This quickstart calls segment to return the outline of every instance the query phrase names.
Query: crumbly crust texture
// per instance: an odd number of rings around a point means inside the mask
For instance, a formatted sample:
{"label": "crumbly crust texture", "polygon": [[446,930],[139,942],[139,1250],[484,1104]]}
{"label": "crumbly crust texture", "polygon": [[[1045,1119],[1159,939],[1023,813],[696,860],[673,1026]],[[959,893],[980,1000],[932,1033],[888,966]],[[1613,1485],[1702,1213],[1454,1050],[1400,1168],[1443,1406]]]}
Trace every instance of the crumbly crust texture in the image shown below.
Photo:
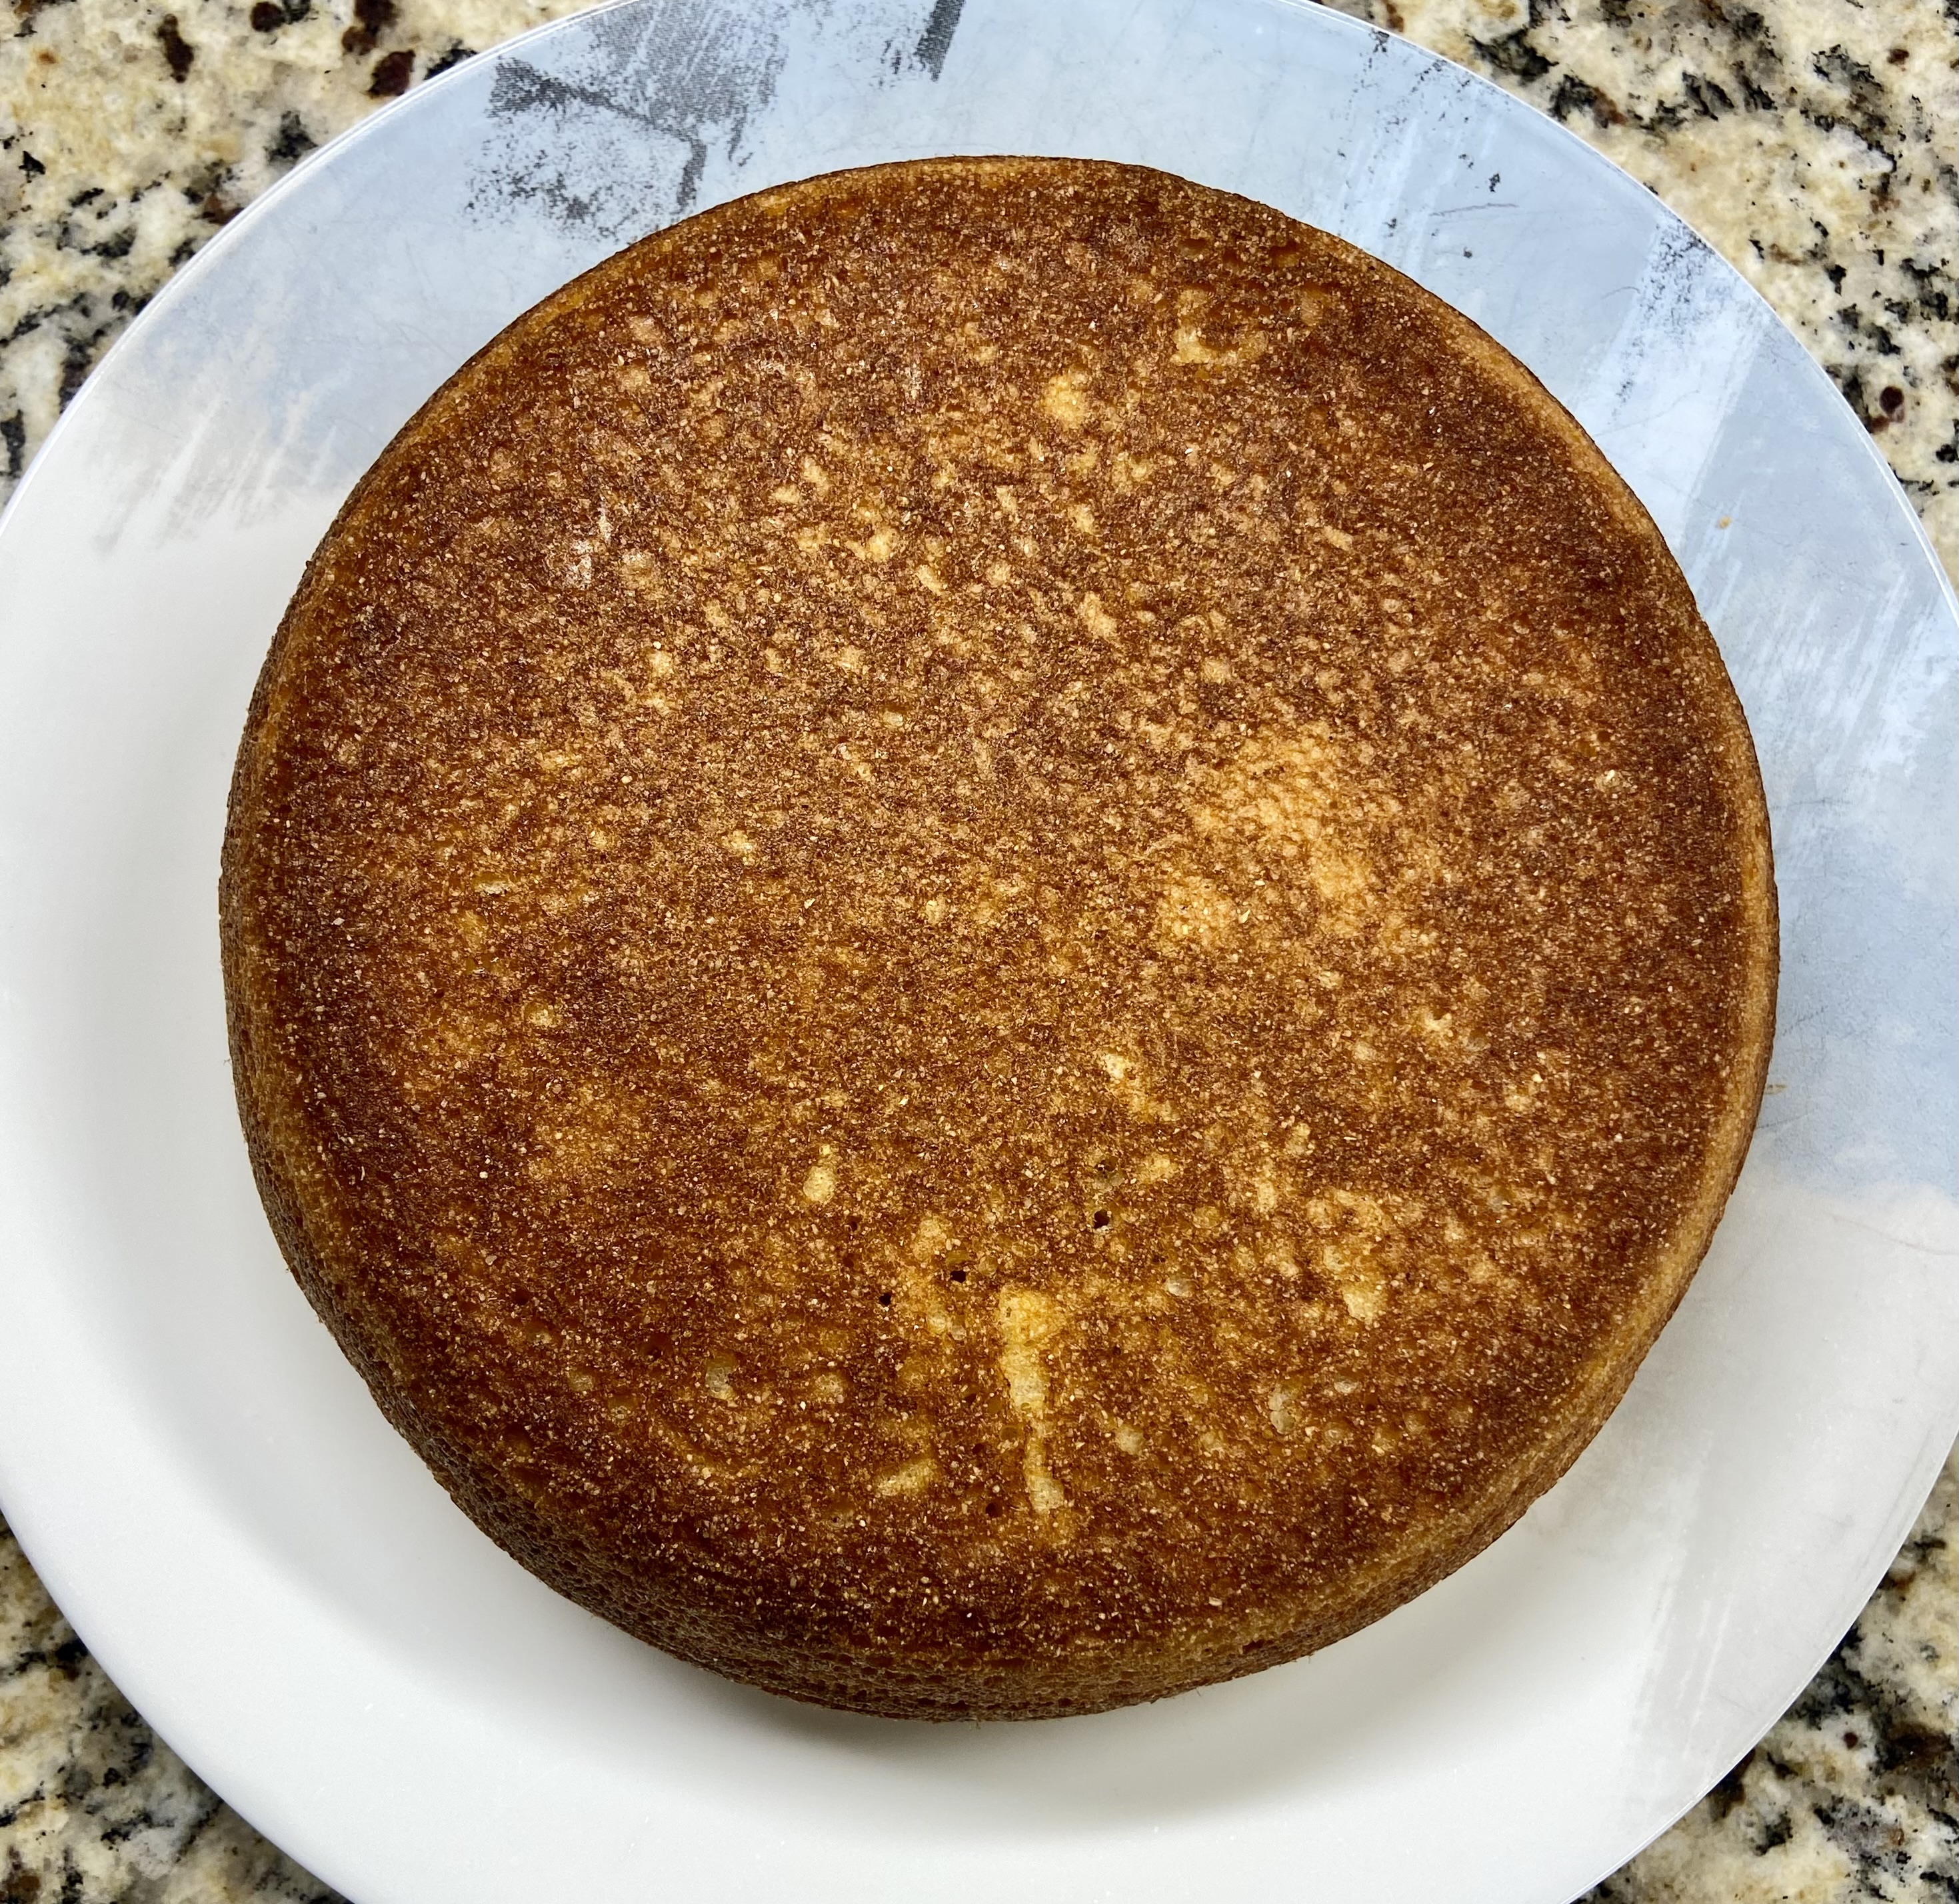
{"label": "crumbly crust texture", "polygon": [[661,1648],[785,1694],[898,1716],[1046,1717],[1157,1697],[1297,1656],[1374,1619],[1460,1565],[1561,1473],[1613,1407],[1703,1253],[1752,1130],[1771,1033],[1776,932],[1766,814],[1746,726],[1687,586],[1644,512],[1573,420],[1482,332],[1385,265],[1266,208],[1149,170],[1078,161],[934,161],[821,177],[709,211],[622,252],[516,322],[429,402],[360,485],[310,564],[266,662],[237,765],[221,888],[225,974],[243,1121],[271,1222],[296,1275],[394,1422],[485,1531],[552,1585]]}

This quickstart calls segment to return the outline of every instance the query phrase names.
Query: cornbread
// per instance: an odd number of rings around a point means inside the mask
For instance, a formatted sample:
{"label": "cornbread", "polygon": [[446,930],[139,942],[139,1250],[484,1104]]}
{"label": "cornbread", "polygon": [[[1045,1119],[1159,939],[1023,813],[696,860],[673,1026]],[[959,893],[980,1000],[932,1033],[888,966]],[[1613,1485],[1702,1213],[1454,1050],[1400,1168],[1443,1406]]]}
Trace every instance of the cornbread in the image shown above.
{"label": "cornbread", "polygon": [[821,177],[712,210],[624,251],[519,319],[430,399],[355,490],[305,574],[260,678],[235,777],[221,888],[225,974],[242,1118],[268,1215],[293,1270],[392,1421],[479,1525],[557,1589],[668,1651],[795,1697],[897,1716],[1041,1718],[1154,1698],[1297,1657],[1376,1618],[1463,1562],[1556,1479],[1612,1409],[1704,1252],[1751,1134],[1771,1034],[1776,933],[1766,812],[1745,724],[1688,587],[1644,511],[1569,415],[1475,326],[1380,262],[1264,207],[1149,170],[1072,161],[934,161]]}

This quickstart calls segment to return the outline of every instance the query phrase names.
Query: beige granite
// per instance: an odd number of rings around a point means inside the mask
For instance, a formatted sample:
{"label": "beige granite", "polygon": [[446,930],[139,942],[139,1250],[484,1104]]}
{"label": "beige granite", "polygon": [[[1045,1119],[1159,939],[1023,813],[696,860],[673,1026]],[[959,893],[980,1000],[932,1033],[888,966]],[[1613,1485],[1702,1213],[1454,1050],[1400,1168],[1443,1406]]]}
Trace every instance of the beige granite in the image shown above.
{"label": "beige granite", "polygon": [[[1959,16],[1922,0],[1341,0],[1347,9],[1459,59],[1564,121],[1662,195],[1748,275],[1827,367],[1906,484],[1951,571],[1959,572]],[[576,9],[559,0],[0,0],[0,501],[100,352],[176,266],[258,191],[386,97],[520,29]],[[1684,1820],[1592,1894],[1592,1904],[1850,1904],[1850,1899],[1959,1900],[1959,1579],[1955,1579],[1955,1466],[1951,1461],[1911,1540],[1856,1626],[1791,1712]],[[144,1724],[75,1639],[0,1526],[0,1904],[216,1904],[332,1896],[227,1809]]]}

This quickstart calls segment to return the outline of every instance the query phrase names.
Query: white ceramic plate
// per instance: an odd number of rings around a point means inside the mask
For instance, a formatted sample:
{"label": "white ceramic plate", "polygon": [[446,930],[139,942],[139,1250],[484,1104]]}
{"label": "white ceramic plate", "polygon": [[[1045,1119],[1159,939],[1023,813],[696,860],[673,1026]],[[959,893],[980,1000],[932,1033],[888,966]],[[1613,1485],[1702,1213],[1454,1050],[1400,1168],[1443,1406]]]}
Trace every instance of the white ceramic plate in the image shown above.
{"label": "white ceramic plate", "polygon": [[[1315,9],[1253,0],[630,1],[486,55],[373,119],[253,206],[170,284],[87,384],[0,524],[0,1479],[7,1510],[58,1600],[135,1703],[245,1815],[361,1904],[528,1900],[1300,1898],[1562,1904],[1664,1827],[1765,1730],[1845,1629],[1895,1550],[1959,1421],[1959,1213],[1954,1175],[1954,604],[1901,495],[1830,386],[1751,293],[1646,192],[1531,110],[1420,50]],[[1154,1708],[1037,1726],[923,1728],[822,1713],[732,1686],[637,1645],[535,1584],[465,1521],[385,1424],[282,1269],[252,1190],[226,1073],[213,892],[227,779],[252,679],[300,565],[352,481],[427,393],[519,310],[618,245],[693,208],[832,167],[955,151],[1073,154],[1145,162],[1253,195],[1358,241],[1468,312],[1526,361],[1588,425],[1653,512],[1695,585],[1754,724],[1774,815],[1786,938],[1780,1037],[1761,1135],[1708,1264],[1621,1409],[1573,1471],[1494,1548],[1411,1606],[1314,1659]]]}

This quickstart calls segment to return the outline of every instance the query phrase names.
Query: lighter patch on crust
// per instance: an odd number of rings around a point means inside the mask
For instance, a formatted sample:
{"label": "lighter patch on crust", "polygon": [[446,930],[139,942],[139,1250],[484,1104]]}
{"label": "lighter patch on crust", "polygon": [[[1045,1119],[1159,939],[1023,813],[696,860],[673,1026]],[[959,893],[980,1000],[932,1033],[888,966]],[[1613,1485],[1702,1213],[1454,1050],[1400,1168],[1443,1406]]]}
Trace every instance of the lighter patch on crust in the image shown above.
{"label": "lighter patch on crust", "polygon": [[1356,847],[1357,821],[1392,818],[1392,804],[1369,800],[1346,771],[1336,745],[1325,729],[1307,729],[1257,736],[1245,746],[1227,768],[1208,777],[1192,815],[1200,837],[1221,837],[1242,844],[1262,858],[1298,863],[1321,902],[1321,920],[1325,929],[1339,936],[1351,936],[1370,921],[1377,882],[1367,860]]}
{"label": "lighter patch on crust", "polygon": [[1170,949],[1190,945],[1209,952],[1227,944],[1236,930],[1238,910],[1227,895],[1195,869],[1177,866],[1167,875],[1156,914],[1158,939]]}
{"label": "lighter patch on crust", "polygon": [[1318,1248],[1319,1271],[1338,1291],[1351,1319],[1365,1325],[1378,1321],[1388,1306],[1392,1270],[1407,1244],[1407,1233],[1423,1215],[1421,1206],[1403,1197],[1379,1198],[1336,1187],[1307,1204],[1306,1213],[1316,1229],[1334,1232]]}
{"label": "lighter patch on crust", "polygon": [[922,1492],[938,1476],[937,1464],[929,1456],[920,1457],[880,1477],[875,1484],[875,1492],[882,1498],[910,1496]]}
{"label": "lighter patch on crust", "polygon": [[809,1203],[820,1206],[830,1202],[837,1187],[837,1174],[833,1152],[827,1146],[809,1168],[801,1185],[801,1195]]}
{"label": "lighter patch on crust", "polygon": [[1016,1289],[1003,1291],[998,1302],[998,1317],[1002,1341],[998,1363],[1012,1407],[1025,1426],[1022,1476],[1029,1502],[1037,1515],[1049,1515],[1067,1505],[1065,1496],[1049,1468],[1046,1457],[1049,1384],[1044,1348],[1062,1324],[1062,1312],[1051,1298],[1037,1292]]}
{"label": "lighter patch on crust", "polygon": [[1079,370],[1063,372],[1050,380],[1043,390],[1042,402],[1044,410],[1055,421],[1069,430],[1080,430],[1088,420],[1088,401],[1085,393],[1087,376]]}

